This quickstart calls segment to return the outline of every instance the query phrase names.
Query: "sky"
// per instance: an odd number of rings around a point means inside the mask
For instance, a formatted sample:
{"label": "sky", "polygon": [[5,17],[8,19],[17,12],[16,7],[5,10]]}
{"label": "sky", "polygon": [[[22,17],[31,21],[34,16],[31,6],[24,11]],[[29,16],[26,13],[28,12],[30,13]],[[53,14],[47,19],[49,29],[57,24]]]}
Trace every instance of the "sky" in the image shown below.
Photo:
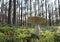
{"label": "sky", "polygon": [[[49,0],[48,3],[50,4],[56,0]],[[4,0],[4,2],[8,1],[7,2],[10,0]],[[34,8],[32,7],[33,12],[34,11]],[[1,6],[1,1],[0,3],[0,8]],[[19,13],[19,8],[17,10]],[[38,0],[40,1],[42,0]],[[39,6],[35,6],[37,7]],[[33,1],[34,3],[34,0]],[[24,3],[24,2],[23,1],[23,3]],[[29,2],[28,3],[29,5]],[[56,1],[56,3],[57,3],[57,2]],[[24,5],[23,4],[23,6],[24,6]],[[32,6],[33,6],[33,5],[32,4]],[[57,6],[58,6],[58,5],[57,4]],[[39,8],[37,8],[37,9],[38,9]],[[35,13],[33,13],[33,14],[34,14]]]}
{"label": "sky", "polygon": [[[49,0],[49,4],[51,2],[54,2],[54,0]],[[4,2],[8,1],[7,2],[10,0],[4,0]],[[33,1],[34,1],[35,0],[33,0]]]}
{"label": "sky", "polygon": [[56,1],[54,0],[49,0],[49,3],[52,2]]}
{"label": "sky", "polygon": [[[51,4],[51,2],[54,2],[55,0],[49,0],[48,3]],[[4,0],[4,2],[8,2],[9,0]],[[34,8],[32,4],[32,11]],[[0,7],[1,7],[1,2],[0,2]],[[38,9],[37,7],[39,6],[36,6],[37,9]],[[33,2],[36,0],[33,0]],[[25,5],[23,5],[24,7]],[[41,0],[38,0],[41,1]],[[28,3],[29,4],[29,2]],[[21,1],[21,0],[20,0]],[[24,2],[23,2],[24,3]],[[32,3],[33,4],[33,3]],[[29,5],[30,6],[30,5]],[[57,6],[58,6],[58,5]]]}
{"label": "sky", "polygon": [[[51,2],[54,2],[55,0],[49,0],[48,3],[51,4]],[[4,2],[8,2],[9,0],[4,0]],[[34,9],[33,5],[32,5],[32,11]],[[36,9],[39,9],[37,8],[38,7],[38,5],[36,6]],[[0,2],[0,7],[1,7],[1,2]],[[32,0],[34,2],[35,0]],[[24,4],[22,5],[25,6]],[[41,0],[38,0],[41,1]],[[29,1],[28,4],[29,4]],[[23,3],[25,3],[23,2]],[[34,4],[32,3],[32,4]],[[20,0],[21,1],[21,0]],[[43,1],[44,2],[44,1]],[[29,5],[30,6],[30,5]],[[58,5],[57,6],[58,6]]]}

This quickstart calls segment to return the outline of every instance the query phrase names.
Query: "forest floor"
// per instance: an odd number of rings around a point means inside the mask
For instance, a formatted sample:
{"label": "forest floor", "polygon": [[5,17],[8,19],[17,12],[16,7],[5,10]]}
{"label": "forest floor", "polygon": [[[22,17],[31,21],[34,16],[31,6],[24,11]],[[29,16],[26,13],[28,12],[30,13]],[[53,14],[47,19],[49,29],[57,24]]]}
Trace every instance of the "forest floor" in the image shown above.
{"label": "forest floor", "polygon": [[[15,42],[23,42],[24,38],[25,40],[29,37],[31,37],[31,36],[34,32],[34,28],[25,27],[21,26],[23,27],[17,26],[19,27],[15,26],[10,27],[8,26],[0,26],[0,42],[4,42],[2,41],[7,42],[13,42],[11,41]],[[60,42],[60,26],[49,26],[45,27],[47,26],[43,27],[45,26],[41,27],[40,33],[40,37],[38,37],[42,39],[37,40],[37,38],[29,38],[29,39],[33,39],[34,40],[35,39],[35,42],[56,42],[54,41],[58,42],[56,41]],[[32,40],[30,41],[33,42]],[[4,40],[3,41],[3,39],[4,39]],[[21,40],[22,38],[22,41]]]}

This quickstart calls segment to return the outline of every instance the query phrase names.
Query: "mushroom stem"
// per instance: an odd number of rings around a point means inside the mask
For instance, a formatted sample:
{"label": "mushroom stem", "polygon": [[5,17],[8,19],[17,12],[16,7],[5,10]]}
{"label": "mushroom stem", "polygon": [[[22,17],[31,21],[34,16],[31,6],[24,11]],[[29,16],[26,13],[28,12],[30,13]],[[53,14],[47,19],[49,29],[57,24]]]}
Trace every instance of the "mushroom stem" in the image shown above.
{"label": "mushroom stem", "polygon": [[41,35],[40,34],[40,25],[39,24],[35,24],[35,29],[34,34],[37,36]]}

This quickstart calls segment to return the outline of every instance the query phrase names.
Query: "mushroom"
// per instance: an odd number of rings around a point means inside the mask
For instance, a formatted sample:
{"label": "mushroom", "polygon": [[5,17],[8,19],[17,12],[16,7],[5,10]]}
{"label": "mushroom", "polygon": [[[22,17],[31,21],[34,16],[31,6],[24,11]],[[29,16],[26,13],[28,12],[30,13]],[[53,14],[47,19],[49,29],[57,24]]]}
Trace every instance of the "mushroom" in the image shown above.
{"label": "mushroom", "polygon": [[28,20],[27,18],[28,23],[34,24],[35,28],[34,34],[37,36],[41,35],[40,34],[40,25],[46,22],[46,19],[42,17],[36,16],[30,16],[32,17],[28,17]]}

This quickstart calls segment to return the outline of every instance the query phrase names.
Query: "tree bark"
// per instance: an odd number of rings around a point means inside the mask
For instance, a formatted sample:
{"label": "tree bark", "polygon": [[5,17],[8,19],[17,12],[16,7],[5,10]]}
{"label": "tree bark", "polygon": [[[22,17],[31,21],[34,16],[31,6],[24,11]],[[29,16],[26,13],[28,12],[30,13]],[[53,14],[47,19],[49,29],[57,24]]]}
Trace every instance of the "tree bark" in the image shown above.
{"label": "tree bark", "polygon": [[13,0],[14,5],[13,14],[13,23],[15,26],[16,22],[16,0]]}
{"label": "tree bark", "polygon": [[22,0],[21,1],[21,23],[20,21],[22,27]]}
{"label": "tree bark", "polygon": [[9,0],[9,5],[8,16],[8,24],[11,24],[11,0]]}

